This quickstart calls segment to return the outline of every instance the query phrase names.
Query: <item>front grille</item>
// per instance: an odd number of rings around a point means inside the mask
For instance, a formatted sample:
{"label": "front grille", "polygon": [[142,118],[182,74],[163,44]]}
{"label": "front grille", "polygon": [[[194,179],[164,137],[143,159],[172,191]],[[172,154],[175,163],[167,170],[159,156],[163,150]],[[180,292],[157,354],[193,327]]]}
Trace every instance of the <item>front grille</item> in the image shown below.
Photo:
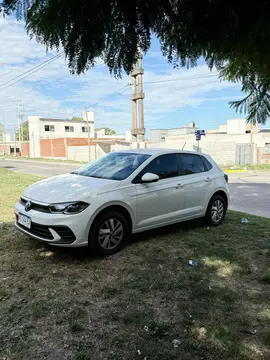
{"label": "front grille", "polygon": [[16,222],[19,228],[21,228],[31,234],[42,238],[46,240],[53,240],[53,236],[50,231],[49,228],[54,230],[58,233],[61,238],[61,240],[53,243],[63,243],[68,244],[74,242],[76,238],[74,234],[71,229],[66,226],[52,226],[42,225],[32,222],[31,223],[31,228],[29,229],[25,227],[18,223],[18,215],[16,215]]}
{"label": "front grille", "polygon": [[[31,209],[32,210],[34,210],[40,212],[47,213],[51,213],[49,208],[48,206],[39,204],[31,201],[31,206],[29,210],[28,211]],[[27,201],[27,200],[21,197],[19,202],[24,206],[26,205]]]}

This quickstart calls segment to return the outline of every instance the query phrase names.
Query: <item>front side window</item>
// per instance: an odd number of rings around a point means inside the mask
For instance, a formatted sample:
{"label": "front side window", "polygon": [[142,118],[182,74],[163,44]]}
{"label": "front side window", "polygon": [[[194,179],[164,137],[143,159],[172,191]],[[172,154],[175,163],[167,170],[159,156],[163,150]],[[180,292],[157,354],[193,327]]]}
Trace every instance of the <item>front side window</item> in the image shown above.
{"label": "front side window", "polygon": [[176,154],[169,154],[165,155],[162,155],[154,159],[151,163],[147,165],[140,175],[142,176],[146,173],[153,173],[159,176],[160,179],[164,179],[174,177],[179,175],[178,163]]}
{"label": "front side window", "polygon": [[74,127],[72,126],[65,126],[65,132],[74,132]]}
{"label": "front side window", "polygon": [[201,156],[194,154],[185,154],[181,155],[183,166],[183,174],[185,175],[194,174],[198,173],[205,172],[205,166],[202,160]]}
{"label": "front side window", "polygon": [[144,162],[151,156],[147,154],[128,153],[120,152],[113,152],[98,159],[93,162],[82,167],[73,173],[78,175],[91,177],[98,178],[114,180],[123,180],[127,178]]}

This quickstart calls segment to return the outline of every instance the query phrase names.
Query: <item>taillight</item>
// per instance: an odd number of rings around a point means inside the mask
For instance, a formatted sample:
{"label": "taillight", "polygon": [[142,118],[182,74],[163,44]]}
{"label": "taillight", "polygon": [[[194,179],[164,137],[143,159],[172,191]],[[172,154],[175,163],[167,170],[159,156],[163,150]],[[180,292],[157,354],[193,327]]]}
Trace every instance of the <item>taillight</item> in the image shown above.
{"label": "taillight", "polygon": [[228,175],[226,174],[224,174],[224,177],[226,181],[227,184],[228,182]]}

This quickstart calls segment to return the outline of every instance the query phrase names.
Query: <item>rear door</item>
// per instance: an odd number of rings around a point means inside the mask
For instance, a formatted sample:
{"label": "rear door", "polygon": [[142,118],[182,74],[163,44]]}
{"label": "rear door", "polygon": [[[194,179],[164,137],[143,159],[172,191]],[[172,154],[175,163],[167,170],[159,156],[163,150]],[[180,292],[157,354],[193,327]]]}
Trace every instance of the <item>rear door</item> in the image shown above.
{"label": "rear door", "polygon": [[185,215],[186,217],[193,216],[198,216],[203,215],[208,205],[209,195],[211,191],[211,186],[213,181],[211,172],[209,171],[212,166],[204,157],[198,154],[186,153],[179,154],[181,165],[181,183],[183,187],[185,196],[184,203]]}
{"label": "rear door", "polygon": [[179,173],[179,159],[177,154],[172,153],[159,156],[146,166],[136,178],[133,182],[139,181],[144,174],[148,172],[156,174],[161,178],[158,182],[150,183],[136,183],[137,201],[137,225],[139,228],[144,227],[149,227],[172,221],[180,217],[179,210],[184,209],[184,198],[183,189],[179,182],[181,177]]}

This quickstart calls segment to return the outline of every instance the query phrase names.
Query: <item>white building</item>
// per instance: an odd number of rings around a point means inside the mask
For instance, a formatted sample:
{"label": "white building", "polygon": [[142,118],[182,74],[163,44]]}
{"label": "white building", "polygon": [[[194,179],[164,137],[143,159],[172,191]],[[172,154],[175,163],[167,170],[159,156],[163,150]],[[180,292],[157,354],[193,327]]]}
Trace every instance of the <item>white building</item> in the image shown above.
{"label": "white building", "polygon": [[11,141],[11,137],[9,133],[6,133],[4,128],[4,124],[0,123],[0,143],[9,143]]}
{"label": "white building", "polygon": [[89,137],[94,138],[95,133],[94,114],[95,113],[87,111],[87,117],[85,112],[82,120],[59,119],[53,118],[44,118],[37,116],[29,116],[28,120],[30,151],[30,157],[40,157],[40,140],[46,139],[69,138],[88,138],[88,126],[89,128]]}
{"label": "white building", "polygon": [[154,142],[164,142],[166,141],[168,137],[176,135],[185,135],[194,133],[197,128],[196,129],[195,124],[196,123],[192,122],[186,126],[178,128],[168,129],[153,129],[149,131],[150,135],[150,137],[149,141]]}

